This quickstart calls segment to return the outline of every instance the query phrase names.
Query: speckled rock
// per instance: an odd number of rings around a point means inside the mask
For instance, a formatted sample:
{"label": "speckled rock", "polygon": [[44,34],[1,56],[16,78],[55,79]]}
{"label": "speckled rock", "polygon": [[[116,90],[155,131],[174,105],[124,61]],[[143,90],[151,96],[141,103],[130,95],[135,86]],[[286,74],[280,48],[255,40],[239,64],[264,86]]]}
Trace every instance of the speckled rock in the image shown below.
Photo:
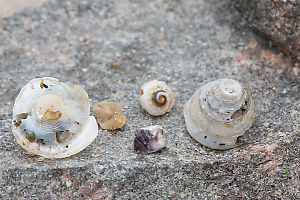
{"label": "speckled rock", "polygon": [[243,17],[247,20],[251,28],[252,28],[261,35],[274,43],[272,44],[277,47],[288,56],[292,56],[296,60],[300,60],[300,0],[234,0],[232,1],[241,13]]}
{"label": "speckled rock", "polygon": [[[232,17],[238,16],[237,10],[226,10],[224,4],[231,2],[219,0],[207,1],[202,0],[176,1],[171,0],[137,1],[133,0],[115,1],[104,0],[100,1],[85,0],[61,1],[56,0],[45,4],[37,10],[28,9],[5,18],[0,18],[0,140],[0,199],[226,199],[230,197],[234,199],[299,199],[300,195],[299,191],[300,105],[300,87],[298,83],[291,80],[281,68],[273,67],[273,62],[265,62],[266,58],[273,50],[260,45],[259,40],[247,30],[231,28]],[[99,130],[99,135],[95,141],[83,151],[69,158],[63,159],[48,159],[28,154],[16,143],[10,129],[12,107],[19,90],[32,78],[45,76],[55,77],[62,81],[82,85],[89,95],[92,105],[99,101],[106,100],[119,102],[126,111],[127,123],[122,129],[115,131]],[[232,78],[244,84],[252,93],[257,105],[257,115],[254,124],[246,133],[243,139],[244,143],[241,147],[221,152],[208,149],[192,139],[186,131],[183,114],[183,106],[202,82],[206,82],[225,77]],[[165,81],[173,89],[177,100],[172,111],[163,116],[155,117],[149,115],[140,106],[138,102],[140,88],[143,83],[155,79]],[[139,128],[159,124],[165,129],[168,142],[167,147],[154,154],[144,155],[135,154],[133,148],[133,132]],[[253,49],[258,49],[267,56],[257,57]]]}

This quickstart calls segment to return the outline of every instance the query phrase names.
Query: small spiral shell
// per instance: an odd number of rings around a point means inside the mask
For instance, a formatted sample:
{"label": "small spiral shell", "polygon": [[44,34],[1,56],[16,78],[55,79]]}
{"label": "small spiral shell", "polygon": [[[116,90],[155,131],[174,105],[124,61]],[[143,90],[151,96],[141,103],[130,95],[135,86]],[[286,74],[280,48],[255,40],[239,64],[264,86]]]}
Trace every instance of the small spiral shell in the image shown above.
{"label": "small spiral shell", "polygon": [[250,93],[243,85],[236,81],[231,79],[220,79],[206,84],[196,91],[189,101],[185,104],[184,111],[185,122],[188,131],[193,138],[202,144],[213,149],[225,150],[239,145],[237,141],[238,137],[244,134],[245,131],[251,127],[255,119],[255,103]]}
{"label": "small spiral shell", "polygon": [[170,87],[165,84],[165,82],[154,80],[144,84],[141,89],[140,103],[142,107],[143,108],[150,114],[154,116],[164,115],[167,111],[168,113],[174,105],[175,101],[175,98],[173,93]]}

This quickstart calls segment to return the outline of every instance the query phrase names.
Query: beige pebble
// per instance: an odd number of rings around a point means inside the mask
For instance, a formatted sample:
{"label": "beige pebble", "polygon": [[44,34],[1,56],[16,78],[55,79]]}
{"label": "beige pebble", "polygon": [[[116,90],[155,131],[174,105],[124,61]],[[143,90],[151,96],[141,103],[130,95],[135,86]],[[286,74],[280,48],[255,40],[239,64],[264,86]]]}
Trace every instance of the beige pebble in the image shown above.
{"label": "beige pebble", "polygon": [[125,125],[126,121],[126,117],[124,114],[125,110],[123,109],[119,103],[108,101],[101,101],[103,102],[96,103],[93,108],[93,111],[98,123],[101,127],[103,129],[114,130],[122,128]]}

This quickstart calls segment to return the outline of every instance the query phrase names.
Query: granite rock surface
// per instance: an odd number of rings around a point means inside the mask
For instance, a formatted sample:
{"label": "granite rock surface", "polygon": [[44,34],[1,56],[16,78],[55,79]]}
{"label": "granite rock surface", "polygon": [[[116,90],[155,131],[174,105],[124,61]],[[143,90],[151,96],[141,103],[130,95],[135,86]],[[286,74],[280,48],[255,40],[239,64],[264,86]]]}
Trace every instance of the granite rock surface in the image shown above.
{"label": "granite rock surface", "polygon": [[[119,1],[66,0],[48,2],[38,9],[29,8],[5,18],[0,18],[0,117],[1,123],[0,132],[0,199],[300,199],[299,159],[300,139],[300,98],[299,71],[279,53],[261,44],[259,38],[248,29],[237,29],[232,26],[232,22],[239,14],[235,9],[228,7],[229,1],[179,0],[162,0],[144,1],[129,0]],[[16,142],[11,132],[11,115],[14,101],[21,88],[33,78],[46,76],[55,77],[62,81],[82,85],[89,95],[92,105],[99,101],[108,100],[119,102],[126,111],[127,123],[122,129],[115,131],[105,131],[100,129],[98,138],[83,151],[69,158],[61,159],[47,159],[26,153]],[[238,148],[222,151],[211,150],[194,141],[186,131],[183,115],[183,105],[202,83],[225,77],[234,79],[244,84],[252,93],[257,105],[256,120],[251,128],[245,133],[243,145]],[[154,79],[165,81],[172,87],[176,97],[176,101],[172,111],[163,116],[153,117],[147,114],[138,104],[139,90],[143,83]],[[137,128],[158,124],[165,129],[168,142],[167,147],[159,152],[147,155],[136,155],[133,150],[133,133]],[[287,74],[287,69],[292,69],[293,79]]]}
{"label": "granite rock surface", "polygon": [[273,43],[272,45],[278,48],[287,55],[291,57],[298,62],[300,61],[300,0],[234,0],[233,3],[237,9],[241,12],[241,14],[247,21],[250,27],[256,32]]}

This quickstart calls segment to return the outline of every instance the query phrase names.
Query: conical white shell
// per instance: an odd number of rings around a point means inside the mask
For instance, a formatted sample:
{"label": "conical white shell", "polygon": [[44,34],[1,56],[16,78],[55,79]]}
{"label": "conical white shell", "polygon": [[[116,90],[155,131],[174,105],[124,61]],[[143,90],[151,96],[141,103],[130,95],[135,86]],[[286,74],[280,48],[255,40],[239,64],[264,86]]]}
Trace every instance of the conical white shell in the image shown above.
{"label": "conical white shell", "polygon": [[[175,101],[175,98],[171,88],[164,82],[155,80],[148,82],[143,85],[140,92],[141,93],[140,98],[140,103],[142,107],[143,108],[150,114],[154,116],[157,116],[165,114],[165,113],[170,111],[174,105]],[[164,105],[159,105],[152,99],[155,99],[154,94],[154,93],[158,91],[157,95],[158,93],[156,100],[161,95],[164,97],[165,103]],[[159,93],[159,90],[163,91]]]}
{"label": "conical white shell", "polygon": [[255,103],[251,95],[247,89],[245,89],[243,85],[236,81],[231,79],[220,79],[204,85],[194,93],[185,105],[184,112],[186,127],[191,136],[196,140],[202,144],[213,149],[224,150],[238,146],[237,138],[245,133],[245,131],[251,127],[255,119]]}
{"label": "conical white shell", "polygon": [[94,141],[98,133],[98,126],[94,117],[90,116],[90,108],[88,94],[79,86],[65,84],[54,78],[47,77],[45,78],[37,78],[32,80],[22,88],[15,101],[13,109],[13,118],[12,131],[18,143],[29,152],[49,158],[64,158],[75,154],[81,151]]}

